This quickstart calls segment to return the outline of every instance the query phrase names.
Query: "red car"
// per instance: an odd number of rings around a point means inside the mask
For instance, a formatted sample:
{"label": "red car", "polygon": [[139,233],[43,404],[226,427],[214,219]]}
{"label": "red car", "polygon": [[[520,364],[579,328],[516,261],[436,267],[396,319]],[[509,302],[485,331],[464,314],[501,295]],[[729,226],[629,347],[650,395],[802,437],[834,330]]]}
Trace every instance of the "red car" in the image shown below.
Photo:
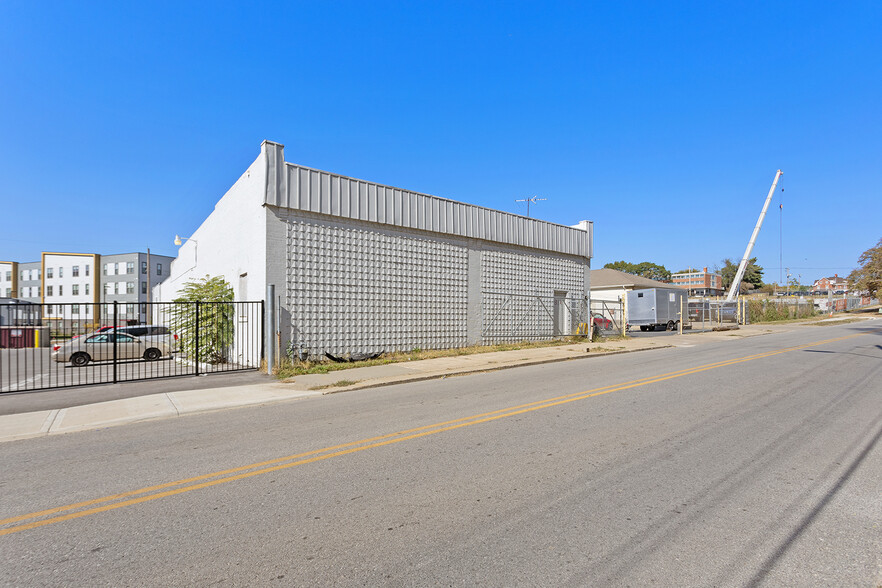
{"label": "red car", "polygon": [[598,326],[601,330],[608,330],[612,329],[613,324],[611,320],[604,317],[598,313],[593,313],[592,317],[592,321],[594,325]]}

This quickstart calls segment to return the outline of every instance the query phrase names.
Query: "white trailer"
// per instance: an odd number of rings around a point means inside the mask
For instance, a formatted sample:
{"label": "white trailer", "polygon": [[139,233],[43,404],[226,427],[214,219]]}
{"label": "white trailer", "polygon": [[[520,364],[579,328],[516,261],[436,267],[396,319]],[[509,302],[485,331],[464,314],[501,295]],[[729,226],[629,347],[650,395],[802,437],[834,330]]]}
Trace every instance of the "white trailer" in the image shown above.
{"label": "white trailer", "polygon": [[687,291],[677,288],[652,288],[648,289],[627,291],[627,327],[639,326],[641,331],[654,330],[660,327],[669,330],[677,329],[681,319],[681,312],[686,312],[688,301]]}

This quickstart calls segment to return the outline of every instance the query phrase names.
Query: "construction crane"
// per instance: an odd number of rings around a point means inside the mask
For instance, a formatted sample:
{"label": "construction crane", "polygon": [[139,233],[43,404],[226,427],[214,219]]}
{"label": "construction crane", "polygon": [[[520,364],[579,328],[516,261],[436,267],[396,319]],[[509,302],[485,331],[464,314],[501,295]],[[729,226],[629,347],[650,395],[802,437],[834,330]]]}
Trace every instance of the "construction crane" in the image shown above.
{"label": "construction crane", "polygon": [[726,301],[733,301],[736,295],[740,290],[740,284],[744,274],[752,250],[778,182],[783,173],[779,168],[776,173],[758,220],[737,271],[727,296]]}

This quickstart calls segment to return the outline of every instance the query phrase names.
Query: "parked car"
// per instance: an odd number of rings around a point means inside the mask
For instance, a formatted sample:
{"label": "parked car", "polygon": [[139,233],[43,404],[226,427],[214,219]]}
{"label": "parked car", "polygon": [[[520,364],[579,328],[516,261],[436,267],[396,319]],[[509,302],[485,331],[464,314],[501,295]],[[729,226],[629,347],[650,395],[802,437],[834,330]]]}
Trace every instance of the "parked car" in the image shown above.
{"label": "parked car", "polygon": [[[113,329],[116,327],[110,326],[102,326],[100,327],[94,331],[86,334],[87,335],[100,333],[108,331]],[[85,335],[74,335],[72,338],[73,340]],[[120,325],[121,328],[124,325]]]}
{"label": "parked car", "polygon": [[112,329],[113,332],[131,335],[145,341],[155,341],[164,343],[170,350],[176,350],[178,345],[179,338],[177,334],[172,333],[169,327],[160,325],[134,325],[130,326],[123,326]]}
{"label": "parked car", "polygon": [[110,326],[104,326],[100,327],[93,332],[97,333],[100,333],[115,329],[116,328],[121,328],[125,325],[119,325],[118,327]]}
{"label": "parked car", "polygon": [[154,340],[144,340],[127,334],[108,332],[103,332],[71,340],[65,343],[53,346],[52,358],[55,362],[62,363],[70,362],[73,366],[82,367],[93,361],[102,361],[114,359],[114,348],[116,348],[116,359],[144,359],[148,361],[154,361],[171,354],[171,348],[162,341]]}
{"label": "parked car", "polygon": [[593,324],[603,330],[608,330],[612,329],[612,320],[604,317],[598,313],[592,313],[592,320]]}

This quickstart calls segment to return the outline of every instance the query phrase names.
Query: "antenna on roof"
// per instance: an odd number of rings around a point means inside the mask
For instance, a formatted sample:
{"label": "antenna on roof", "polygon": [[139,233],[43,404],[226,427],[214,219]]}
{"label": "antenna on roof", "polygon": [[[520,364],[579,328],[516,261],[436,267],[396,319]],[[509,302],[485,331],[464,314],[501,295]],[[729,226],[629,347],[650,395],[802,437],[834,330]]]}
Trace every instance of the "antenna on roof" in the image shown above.
{"label": "antenna on roof", "polygon": [[527,202],[527,216],[529,219],[530,215],[529,209],[530,207],[530,202],[535,203],[539,201],[544,201],[548,199],[544,198],[540,198],[537,196],[534,196],[523,199],[517,199],[516,202]]}

